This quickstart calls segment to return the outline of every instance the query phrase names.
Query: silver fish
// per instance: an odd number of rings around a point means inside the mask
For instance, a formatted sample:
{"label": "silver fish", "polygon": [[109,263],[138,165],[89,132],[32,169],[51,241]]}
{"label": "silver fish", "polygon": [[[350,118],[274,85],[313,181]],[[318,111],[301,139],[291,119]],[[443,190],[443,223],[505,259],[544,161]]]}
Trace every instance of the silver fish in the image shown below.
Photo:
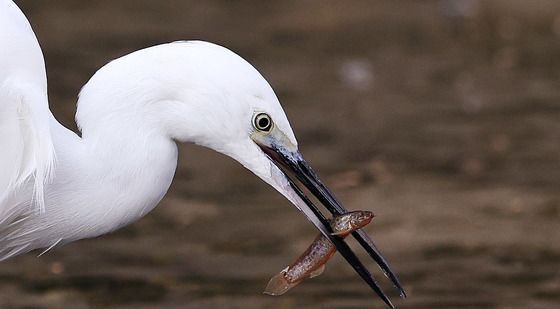
{"label": "silver fish", "polygon": [[[318,276],[324,271],[325,265],[330,258],[336,251],[336,247],[325,237],[321,234],[319,234],[305,252],[291,264],[276,275],[271,278],[265,289],[264,294],[276,296],[281,295],[307,278],[312,278]],[[343,238],[358,229],[370,223],[375,214],[369,211],[353,211],[342,215],[335,217],[329,221],[333,234]]]}

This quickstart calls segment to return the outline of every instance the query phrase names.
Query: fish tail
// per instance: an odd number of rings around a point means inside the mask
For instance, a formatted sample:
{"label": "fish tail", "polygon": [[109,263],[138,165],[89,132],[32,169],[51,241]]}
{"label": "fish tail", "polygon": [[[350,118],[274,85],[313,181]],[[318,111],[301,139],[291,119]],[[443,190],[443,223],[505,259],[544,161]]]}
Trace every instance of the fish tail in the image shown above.
{"label": "fish tail", "polygon": [[279,273],[270,279],[263,293],[268,295],[277,296],[281,295],[285,293],[290,289],[298,284],[300,282],[290,283],[289,283],[284,276],[285,272],[284,270]]}

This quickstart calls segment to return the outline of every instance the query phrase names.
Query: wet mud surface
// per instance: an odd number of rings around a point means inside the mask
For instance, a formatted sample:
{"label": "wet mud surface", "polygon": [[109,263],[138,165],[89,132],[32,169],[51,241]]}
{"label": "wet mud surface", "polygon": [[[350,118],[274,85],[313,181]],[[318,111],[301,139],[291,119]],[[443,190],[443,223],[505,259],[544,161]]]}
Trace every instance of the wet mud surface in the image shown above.
{"label": "wet mud surface", "polygon": [[[372,262],[368,264],[399,308],[559,308],[560,304],[560,5],[555,1],[217,1],[18,1],[35,29],[44,50],[48,70],[51,107],[59,121],[74,129],[75,99],[80,88],[100,66],[114,58],[143,47],[174,40],[202,39],[228,46],[255,65],[275,89],[292,124],[303,153],[349,209],[371,210],[377,215],[367,229],[399,275],[410,297],[402,301]],[[103,237],[69,244],[39,258],[32,253],[0,263],[0,308],[385,308],[340,256],[334,256],[323,275],[307,281],[277,299],[261,294],[269,278],[290,263],[317,235],[313,228],[287,201],[231,159],[192,145],[182,145],[179,167],[171,190],[155,211],[133,225]]]}

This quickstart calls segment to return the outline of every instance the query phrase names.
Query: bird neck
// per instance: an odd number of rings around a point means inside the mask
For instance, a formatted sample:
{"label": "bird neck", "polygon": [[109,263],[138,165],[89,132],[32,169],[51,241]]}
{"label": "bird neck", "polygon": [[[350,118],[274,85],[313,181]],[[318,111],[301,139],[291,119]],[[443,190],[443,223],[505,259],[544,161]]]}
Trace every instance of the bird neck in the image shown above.
{"label": "bird neck", "polygon": [[[103,131],[83,139],[87,149],[96,156],[95,160],[102,166],[97,172],[98,177],[104,182],[121,190],[126,197],[127,203],[126,207],[136,208],[141,211],[137,214],[142,216],[154,207],[163,197],[170,185],[176,169],[177,161],[177,146],[173,140],[149,130],[143,130],[139,128],[134,130],[122,129],[117,132]],[[129,197],[133,194],[137,197]],[[101,176],[99,171],[103,171]]]}
{"label": "bird neck", "polygon": [[[63,212],[81,213],[83,222],[72,222],[80,227],[80,232],[75,238],[93,237],[117,229],[142,217],[156,206],[168,190],[175,172],[177,161],[177,147],[174,141],[166,137],[142,130],[127,130],[126,124],[120,131],[101,130],[82,138],[57,123],[55,125],[58,132],[56,144],[58,165],[55,186],[64,186],[67,191],[92,191],[81,195],[85,200],[75,201],[75,205],[65,204]],[[73,183],[66,183],[64,178],[73,179]]]}

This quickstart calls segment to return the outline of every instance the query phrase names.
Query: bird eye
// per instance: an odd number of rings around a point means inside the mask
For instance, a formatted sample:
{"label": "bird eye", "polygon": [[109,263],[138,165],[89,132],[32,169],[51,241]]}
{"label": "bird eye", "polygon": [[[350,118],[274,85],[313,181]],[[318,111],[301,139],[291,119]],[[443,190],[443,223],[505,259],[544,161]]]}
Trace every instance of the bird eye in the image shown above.
{"label": "bird eye", "polygon": [[273,125],[272,119],[271,118],[268,114],[264,113],[259,113],[254,117],[253,124],[254,126],[257,130],[265,132],[269,132],[271,129]]}

